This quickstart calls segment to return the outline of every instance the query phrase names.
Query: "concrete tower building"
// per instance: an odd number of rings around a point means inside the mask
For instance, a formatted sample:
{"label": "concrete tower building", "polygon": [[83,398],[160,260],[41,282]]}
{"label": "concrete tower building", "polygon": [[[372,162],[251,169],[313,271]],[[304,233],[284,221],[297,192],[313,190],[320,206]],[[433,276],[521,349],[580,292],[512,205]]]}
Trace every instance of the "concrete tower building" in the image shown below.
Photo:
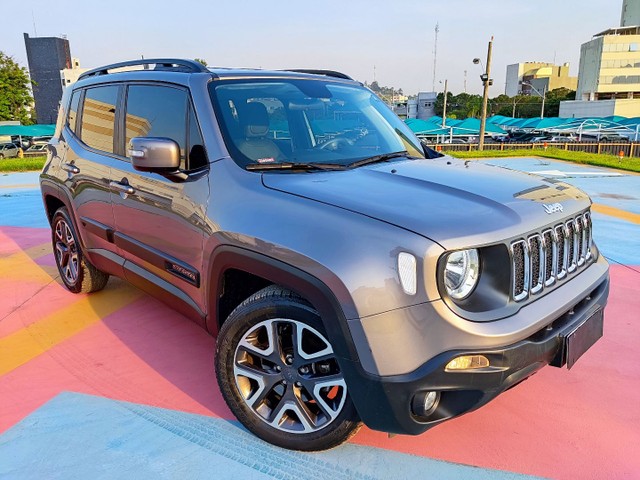
{"label": "concrete tower building", "polygon": [[33,89],[37,119],[38,124],[50,124],[56,122],[58,107],[63,91],[60,71],[72,67],[72,62],[68,39],[53,37],[40,37],[30,38],[28,34],[24,33],[25,44],[31,79],[35,83]]}
{"label": "concrete tower building", "polygon": [[611,28],[597,34],[588,42],[584,43],[581,47],[578,87],[575,101],[561,102],[559,116],[566,117],[607,116],[618,115],[629,117],[640,116],[640,0],[623,0],[620,26]]}
{"label": "concrete tower building", "polygon": [[621,19],[620,25],[621,27],[636,26],[640,25],[640,1],[636,0],[623,0]]}

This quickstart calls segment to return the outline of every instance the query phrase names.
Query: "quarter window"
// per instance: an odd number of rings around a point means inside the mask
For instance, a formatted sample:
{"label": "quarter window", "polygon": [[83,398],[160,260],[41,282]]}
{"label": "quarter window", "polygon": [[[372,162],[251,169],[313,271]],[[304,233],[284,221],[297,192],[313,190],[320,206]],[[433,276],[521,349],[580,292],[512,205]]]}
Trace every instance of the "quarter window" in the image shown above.
{"label": "quarter window", "polygon": [[81,93],[80,89],[73,92],[69,108],[67,123],[71,131],[76,132],[76,125],[79,103]]}
{"label": "quarter window", "polygon": [[87,89],[83,106],[82,122],[81,129],[81,140],[87,145],[98,150],[110,153],[114,153],[114,135],[116,108],[119,86],[105,86]]}

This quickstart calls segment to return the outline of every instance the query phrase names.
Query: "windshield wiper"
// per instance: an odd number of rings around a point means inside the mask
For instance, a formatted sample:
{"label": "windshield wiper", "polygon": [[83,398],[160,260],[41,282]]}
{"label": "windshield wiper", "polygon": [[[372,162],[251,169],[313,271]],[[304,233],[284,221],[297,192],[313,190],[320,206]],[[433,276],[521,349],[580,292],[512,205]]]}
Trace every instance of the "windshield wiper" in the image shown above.
{"label": "windshield wiper", "polygon": [[403,151],[389,153],[374,156],[359,160],[347,165],[349,168],[353,168],[375,163],[387,161],[391,159],[400,157],[404,157],[415,158],[409,156],[407,150]]}
{"label": "windshield wiper", "polygon": [[341,170],[345,169],[345,166],[339,164],[323,163],[312,163],[290,162],[284,162],[280,163],[265,163],[261,164],[257,163],[253,164],[249,164],[245,167],[246,170],[257,171],[282,170],[293,170],[316,171],[320,171]]}

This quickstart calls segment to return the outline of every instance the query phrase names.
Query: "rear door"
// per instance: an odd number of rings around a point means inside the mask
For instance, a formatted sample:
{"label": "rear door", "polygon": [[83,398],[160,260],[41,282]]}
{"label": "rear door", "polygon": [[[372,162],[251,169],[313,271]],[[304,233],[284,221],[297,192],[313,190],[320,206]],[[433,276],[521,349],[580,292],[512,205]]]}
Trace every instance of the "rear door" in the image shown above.
{"label": "rear door", "polygon": [[114,148],[114,134],[116,126],[116,111],[121,93],[121,85],[111,84],[76,90],[72,94],[67,116],[60,140],[52,145],[56,154],[60,159],[61,173],[64,177],[64,184],[71,197],[73,214],[76,224],[81,227],[79,232],[87,249],[92,250],[111,251],[115,250],[110,238],[115,224],[112,207],[109,183],[111,175],[111,165],[118,161]]}
{"label": "rear door", "polygon": [[180,174],[169,177],[135,170],[128,159],[122,157],[111,173],[112,198],[116,227],[115,243],[122,250],[126,260],[125,273],[127,280],[156,295],[159,287],[179,298],[182,303],[197,311],[204,310],[204,298],[200,289],[202,272],[204,239],[207,228],[205,220],[209,193],[208,166],[201,133],[187,89],[167,84],[129,84],[126,91],[122,130],[125,151],[132,137],[159,137],[172,139],[180,145],[181,159]]}

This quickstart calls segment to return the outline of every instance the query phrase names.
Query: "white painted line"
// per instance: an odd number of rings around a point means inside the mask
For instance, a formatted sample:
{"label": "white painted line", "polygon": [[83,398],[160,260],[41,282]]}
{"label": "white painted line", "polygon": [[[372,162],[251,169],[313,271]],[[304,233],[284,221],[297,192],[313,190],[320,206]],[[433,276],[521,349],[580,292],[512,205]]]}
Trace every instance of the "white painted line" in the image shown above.
{"label": "white painted line", "polygon": [[615,172],[601,171],[571,171],[549,170],[545,170],[543,171],[533,171],[529,173],[531,173],[543,176],[571,177],[578,176],[589,176],[600,177],[607,176],[609,177],[624,176],[624,174]]}

